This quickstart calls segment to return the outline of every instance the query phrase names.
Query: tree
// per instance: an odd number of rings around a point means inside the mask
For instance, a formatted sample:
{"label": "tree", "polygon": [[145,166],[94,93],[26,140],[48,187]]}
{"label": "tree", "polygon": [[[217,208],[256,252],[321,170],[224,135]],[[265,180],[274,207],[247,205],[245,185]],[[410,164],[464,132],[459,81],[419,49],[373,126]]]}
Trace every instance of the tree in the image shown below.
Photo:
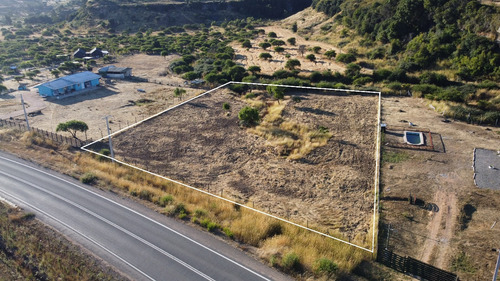
{"label": "tree", "polygon": [[292,37],[290,38],[288,38],[287,41],[290,45],[295,46],[296,42],[296,38]]}
{"label": "tree", "polygon": [[56,133],[57,132],[61,131],[68,132],[75,138],[77,138],[75,134],[79,131],[81,132],[85,132],[88,130],[88,126],[85,122],[76,120],[72,120],[64,123],[59,123],[56,129]]}
{"label": "tree", "polygon": [[238,114],[238,118],[242,121],[244,125],[250,125],[254,124],[258,122],[260,118],[259,117],[259,111],[255,108],[247,106],[243,107]]}
{"label": "tree", "polygon": [[265,50],[270,47],[271,47],[271,44],[268,42],[263,42],[259,44],[259,48],[260,47]]}
{"label": "tree", "polygon": [[293,70],[296,68],[294,67],[300,67],[301,65],[300,61],[296,59],[291,59],[287,61],[285,67],[286,69]]}
{"label": "tree", "polygon": [[266,91],[276,99],[278,100],[278,103],[280,103],[280,100],[284,98],[284,94],[285,90],[283,87],[273,86],[267,86]]}
{"label": "tree", "polygon": [[319,54],[319,52],[321,49],[321,47],[319,46],[314,46],[312,49],[314,53]]}
{"label": "tree", "polygon": [[1,84],[0,85],[0,94],[4,92],[5,91],[7,91],[7,87]]}
{"label": "tree", "polygon": [[274,48],[274,52],[275,51],[278,53],[284,52],[285,50],[283,47],[279,46],[278,46]]}
{"label": "tree", "polygon": [[270,60],[272,57],[272,55],[268,53],[261,53],[259,56],[259,58],[266,60]]}
{"label": "tree", "polygon": [[361,68],[362,67],[357,64],[353,63],[349,63],[347,66],[344,74],[346,77],[353,78],[353,79],[360,75]]}
{"label": "tree", "polygon": [[268,37],[271,38],[276,38],[277,36],[277,34],[276,33],[271,31],[271,32],[268,33]]}
{"label": "tree", "polygon": [[292,26],[292,32],[296,33],[298,29],[297,22],[294,22]]}
{"label": "tree", "polygon": [[19,76],[15,76],[14,78],[18,83],[24,79],[24,75],[17,75]]}
{"label": "tree", "polygon": [[270,40],[271,45],[274,46],[282,46],[287,44],[282,40]]}
{"label": "tree", "polygon": [[308,54],[306,57],[306,59],[310,60],[312,62],[316,62],[316,58],[314,54]]}
{"label": "tree", "polygon": [[334,50],[329,50],[325,52],[324,55],[329,59],[331,59],[335,57],[336,55],[336,51]]}
{"label": "tree", "polygon": [[250,40],[247,39],[243,41],[242,46],[243,47],[247,49],[248,49],[252,48],[252,44],[251,44]]}
{"label": "tree", "polygon": [[261,71],[261,67],[253,65],[254,66],[250,66],[248,67],[248,71],[249,71],[254,75],[259,72]]}
{"label": "tree", "polygon": [[59,70],[55,69],[51,71],[51,74],[54,75],[55,78],[58,78],[61,73]]}
{"label": "tree", "polygon": [[304,45],[299,45],[298,49],[298,53],[302,54],[300,55],[303,56],[306,50],[306,46]]}
{"label": "tree", "polygon": [[179,100],[181,100],[183,95],[186,93],[186,90],[181,88],[176,88],[174,91],[174,96],[179,98]]}

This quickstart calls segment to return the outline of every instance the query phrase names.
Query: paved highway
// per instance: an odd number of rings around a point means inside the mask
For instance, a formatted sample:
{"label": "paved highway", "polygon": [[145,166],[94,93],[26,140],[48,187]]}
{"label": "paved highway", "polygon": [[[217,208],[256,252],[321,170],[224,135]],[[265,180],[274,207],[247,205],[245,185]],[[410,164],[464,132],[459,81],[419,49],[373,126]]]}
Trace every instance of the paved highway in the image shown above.
{"label": "paved highway", "polygon": [[133,201],[109,192],[82,185],[74,179],[43,168],[10,155],[0,152],[0,196],[36,214],[37,218],[59,230],[68,237],[113,266],[126,276],[134,280],[290,280],[286,276],[260,263],[243,252],[208,234],[161,215]]}

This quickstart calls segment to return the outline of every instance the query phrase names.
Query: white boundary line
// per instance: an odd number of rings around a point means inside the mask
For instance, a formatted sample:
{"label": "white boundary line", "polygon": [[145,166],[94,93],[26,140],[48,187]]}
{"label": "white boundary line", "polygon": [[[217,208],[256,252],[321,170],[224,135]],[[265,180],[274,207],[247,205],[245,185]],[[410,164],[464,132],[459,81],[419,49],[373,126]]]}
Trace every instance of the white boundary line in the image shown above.
{"label": "white boundary line", "polygon": [[[172,107],[160,112],[145,119],[115,132],[107,136],[101,138],[93,142],[81,147],[82,150],[107,158],[121,164],[146,173],[158,177],[185,187],[241,207],[251,210],[278,220],[315,233],[366,251],[371,253],[375,253],[375,238],[377,226],[376,217],[377,212],[379,175],[380,155],[380,140],[381,96],[381,92],[344,89],[323,88],[300,86],[242,82],[237,82],[231,81],[201,94]],[[376,167],[374,187],[374,200],[372,245],[371,249],[363,247],[330,235],[304,226],[262,211],[222,197],[194,187],[181,182],[146,170],[96,152],[88,149],[87,147],[126,130],[136,126],[192,101],[202,97],[210,93],[232,84],[238,84],[258,86],[276,86],[289,88],[330,91],[352,93],[358,93],[378,95],[379,99],[378,104],[379,104],[378,111],[376,147]]]}

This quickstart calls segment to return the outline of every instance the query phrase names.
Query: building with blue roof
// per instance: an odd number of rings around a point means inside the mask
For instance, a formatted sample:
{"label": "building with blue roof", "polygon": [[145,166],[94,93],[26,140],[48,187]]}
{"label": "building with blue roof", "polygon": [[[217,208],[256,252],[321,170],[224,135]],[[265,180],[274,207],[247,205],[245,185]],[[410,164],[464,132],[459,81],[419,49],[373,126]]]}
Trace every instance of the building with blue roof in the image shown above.
{"label": "building with blue roof", "polygon": [[82,90],[87,89],[98,86],[101,76],[98,75],[89,71],[79,73],[59,78],[36,86],[38,88],[40,96],[57,96],[71,93]]}

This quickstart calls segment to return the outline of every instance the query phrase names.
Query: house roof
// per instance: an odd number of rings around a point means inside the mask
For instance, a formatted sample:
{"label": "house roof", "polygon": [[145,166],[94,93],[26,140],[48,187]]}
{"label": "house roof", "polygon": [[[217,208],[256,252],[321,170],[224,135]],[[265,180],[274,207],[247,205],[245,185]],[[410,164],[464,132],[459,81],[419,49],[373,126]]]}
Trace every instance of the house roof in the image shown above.
{"label": "house roof", "polygon": [[103,52],[102,51],[101,49],[96,47],[97,48],[92,49],[89,53],[93,53],[97,51],[99,52]]}
{"label": "house roof", "polygon": [[107,70],[108,73],[123,73],[130,69],[131,68],[123,67],[109,67]]}
{"label": "house roof", "polygon": [[89,81],[102,78],[98,75],[88,71],[84,72],[83,72],[63,77],[54,80],[35,86],[37,88],[43,86],[44,86],[53,90],[59,89],[71,86],[76,84],[80,84]]}

